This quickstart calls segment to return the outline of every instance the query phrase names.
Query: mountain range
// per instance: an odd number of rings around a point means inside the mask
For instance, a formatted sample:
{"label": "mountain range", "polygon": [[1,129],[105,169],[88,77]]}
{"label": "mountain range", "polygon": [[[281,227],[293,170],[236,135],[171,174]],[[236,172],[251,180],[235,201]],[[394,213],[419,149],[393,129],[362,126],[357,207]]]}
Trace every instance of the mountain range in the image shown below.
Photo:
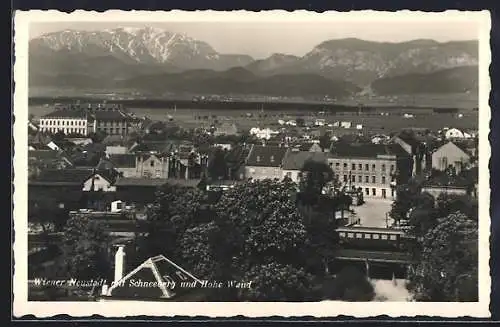
{"label": "mountain range", "polygon": [[129,88],[159,93],[174,92],[232,94],[263,94],[287,96],[329,95],[335,97],[341,97],[368,90],[377,94],[477,92],[478,41],[460,41],[441,43],[426,39],[397,43],[374,42],[351,38],[325,41],[317,45],[302,57],[279,53],[274,54],[264,59],[256,60],[246,54],[221,54],[206,42],[196,40],[186,35],[149,27],[141,28],[120,28],[98,31],[68,30],[46,34],[31,40],[29,46],[29,86],[92,88]]}

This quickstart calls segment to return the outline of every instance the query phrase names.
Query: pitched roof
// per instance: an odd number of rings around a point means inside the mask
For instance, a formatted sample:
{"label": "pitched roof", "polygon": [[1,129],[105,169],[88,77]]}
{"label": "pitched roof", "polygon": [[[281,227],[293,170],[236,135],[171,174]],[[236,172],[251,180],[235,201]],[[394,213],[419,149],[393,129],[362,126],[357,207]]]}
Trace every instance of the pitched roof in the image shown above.
{"label": "pitched roof", "polygon": [[41,160],[52,160],[60,158],[61,156],[59,152],[50,149],[48,150],[29,150],[28,152],[28,156],[29,158],[33,158]]}
{"label": "pitched roof", "polygon": [[80,185],[84,183],[93,173],[93,168],[72,168],[68,169],[48,169],[41,171],[38,177],[32,181],[34,184],[43,183],[67,185]]}
{"label": "pitched roof", "polygon": [[115,179],[115,172],[108,170],[103,170],[101,169],[97,170],[93,168],[89,168],[75,167],[76,168],[58,169],[46,169],[42,171],[36,178],[29,182],[33,184],[66,185],[81,185],[92,176],[95,174],[98,174],[110,182],[113,183]]}
{"label": "pitched roof", "polygon": [[116,181],[115,185],[119,187],[120,186],[129,186],[152,187],[158,187],[168,183],[168,184],[184,186],[192,187],[196,187],[200,180],[195,179],[191,179],[187,180],[183,179],[177,179],[143,178],[120,178]]}
{"label": "pitched roof", "polygon": [[134,154],[113,154],[109,156],[109,160],[115,167],[120,168],[135,168],[136,166],[136,158]]}
{"label": "pitched roof", "polygon": [[[109,288],[107,295],[108,297],[146,299],[168,299],[172,298],[177,299],[179,295],[192,292],[196,288],[201,287],[201,280],[162,255],[149,258],[136,268],[123,277],[122,279]],[[145,287],[135,283],[127,282],[132,279],[135,279],[155,286],[151,287]],[[194,283],[195,287],[191,287],[181,288],[181,282],[185,282]],[[175,281],[175,286],[171,283]]]}
{"label": "pitched roof", "polygon": [[306,162],[310,160],[320,162],[327,162],[328,154],[323,152],[296,151],[288,151],[283,161],[283,170],[301,170]]}
{"label": "pitched roof", "polygon": [[417,147],[420,143],[414,135],[409,134],[409,133],[402,132],[396,135],[396,136],[409,145],[413,147]]}
{"label": "pitched roof", "polygon": [[81,110],[56,110],[41,117],[44,118],[68,118],[79,119],[77,118],[83,119],[87,117],[87,113],[85,111]]}
{"label": "pitched roof", "polygon": [[124,144],[124,137],[121,135],[107,135],[102,142],[102,144],[107,145],[120,145]]}
{"label": "pitched roof", "polygon": [[94,115],[96,120],[101,121],[120,121],[127,120],[129,117],[125,114],[118,110],[106,111],[101,111],[97,110],[99,111],[95,111]]}
{"label": "pitched roof", "polygon": [[249,166],[275,167],[279,167],[282,163],[282,162],[287,150],[287,148],[275,146],[264,146],[254,145],[251,150],[246,164]]}
{"label": "pitched roof", "polygon": [[149,152],[168,153],[173,152],[176,148],[175,144],[173,142],[165,141],[152,141],[148,142],[143,142],[131,148],[130,151],[135,152]]}
{"label": "pitched roof", "polygon": [[331,147],[331,151],[332,155],[342,157],[376,158],[379,155],[385,155],[408,156],[405,150],[398,144],[375,144],[371,143],[361,144],[350,144],[343,142],[334,142]]}

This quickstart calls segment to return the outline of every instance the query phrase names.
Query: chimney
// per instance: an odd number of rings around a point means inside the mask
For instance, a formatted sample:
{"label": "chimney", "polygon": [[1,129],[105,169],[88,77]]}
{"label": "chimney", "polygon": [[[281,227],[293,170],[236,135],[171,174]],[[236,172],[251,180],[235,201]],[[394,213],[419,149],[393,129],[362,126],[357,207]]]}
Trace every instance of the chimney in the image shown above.
{"label": "chimney", "polygon": [[115,255],[114,282],[116,283],[123,278],[123,274],[125,262],[125,256],[124,245],[118,245],[118,248]]}

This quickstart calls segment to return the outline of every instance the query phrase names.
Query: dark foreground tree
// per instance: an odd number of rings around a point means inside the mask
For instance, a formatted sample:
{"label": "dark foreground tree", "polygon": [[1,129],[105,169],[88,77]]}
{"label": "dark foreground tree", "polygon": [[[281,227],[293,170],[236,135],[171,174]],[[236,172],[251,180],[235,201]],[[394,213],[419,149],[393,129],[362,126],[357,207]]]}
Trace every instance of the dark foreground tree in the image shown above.
{"label": "dark foreground tree", "polygon": [[112,267],[111,257],[108,250],[110,245],[108,236],[104,233],[102,224],[88,217],[75,217],[69,219],[65,227],[62,242],[62,255],[64,259],[61,261],[64,265],[64,269],[67,273],[67,277],[87,280],[108,277]]}
{"label": "dark foreground tree", "polygon": [[420,260],[411,267],[409,276],[411,288],[418,300],[439,302],[440,301],[477,301],[477,290],[478,242],[478,228],[477,223],[461,213],[457,212],[439,219],[437,226],[426,233],[421,242],[422,254]]}
{"label": "dark foreground tree", "polygon": [[333,300],[354,301],[371,301],[375,295],[373,286],[364,274],[358,269],[352,266],[347,266],[338,273],[335,278],[325,281],[324,288],[324,295],[325,299]]}

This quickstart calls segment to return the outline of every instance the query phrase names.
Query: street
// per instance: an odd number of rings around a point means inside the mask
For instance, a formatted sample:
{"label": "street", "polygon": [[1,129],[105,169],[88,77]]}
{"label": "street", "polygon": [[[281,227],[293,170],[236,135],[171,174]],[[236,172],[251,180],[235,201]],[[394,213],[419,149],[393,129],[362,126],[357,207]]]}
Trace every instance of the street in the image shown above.
{"label": "street", "polygon": [[367,227],[378,227],[383,228],[387,227],[387,223],[391,224],[390,217],[386,222],[386,215],[390,211],[393,200],[373,198],[375,199],[368,198],[364,204],[360,206],[351,206],[360,220],[360,225]]}

